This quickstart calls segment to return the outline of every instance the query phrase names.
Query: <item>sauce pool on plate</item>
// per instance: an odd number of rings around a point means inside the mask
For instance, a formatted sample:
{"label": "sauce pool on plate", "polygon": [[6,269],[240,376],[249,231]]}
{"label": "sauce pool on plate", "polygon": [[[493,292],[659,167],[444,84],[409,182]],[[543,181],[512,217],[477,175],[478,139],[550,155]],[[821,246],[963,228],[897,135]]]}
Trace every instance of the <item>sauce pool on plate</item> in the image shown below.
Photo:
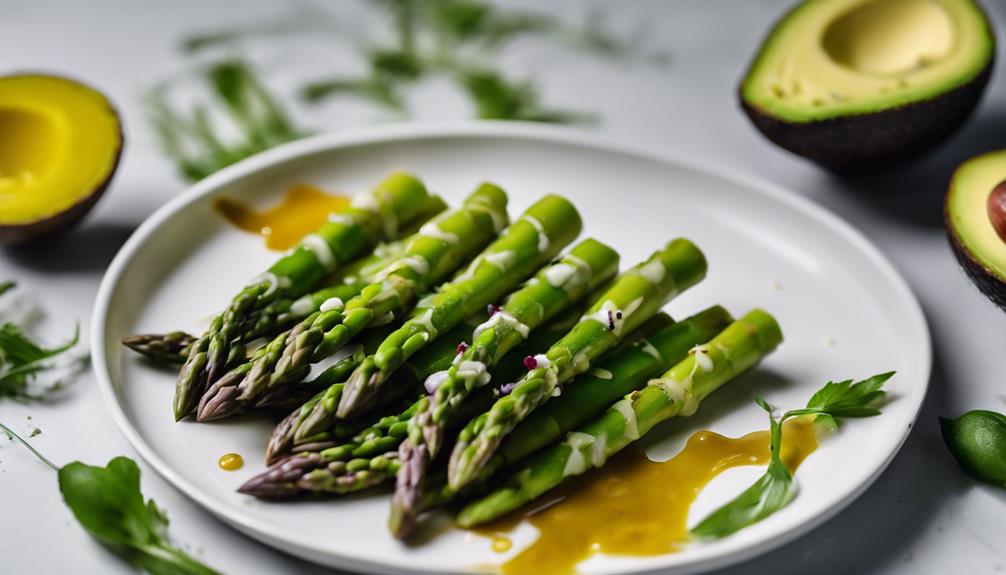
{"label": "sauce pool on plate", "polygon": [[[575,573],[577,564],[596,553],[626,556],[649,556],[677,552],[689,542],[687,521],[689,509],[702,489],[719,474],[732,467],[767,464],[769,459],[769,431],[758,431],[733,439],[710,431],[700,431],[690,437],[682,451],[666,462],[652,462],[639,447],[629,447],[602,467],[554,490],[529,510],[522,510],[475,530],[490,537],[493,551],[504,552],[510,549],[509,532],[524,520],[538,529],[539,535],[535,541],[501,566],[503,575],[536,573],[563,574]],[[814,423],[801,417],[784,423],[782,458],[792,472],[818,447]]]}
{"label": "sauce pool on plate", "polygon": [[217,199],[214,203],[214,209],[228,221],[240,229],[260,235],[264,238],[268,249],[279,251],[283,251],[295,246],[303,237],[319,228],[326,222],[328,214],[347,205],[349,201],[347,197],[328,194],[316,187],[304,184],[295,184],[288,189],[280,203],[266,210],[257,210],[240,201],[228,198]]}

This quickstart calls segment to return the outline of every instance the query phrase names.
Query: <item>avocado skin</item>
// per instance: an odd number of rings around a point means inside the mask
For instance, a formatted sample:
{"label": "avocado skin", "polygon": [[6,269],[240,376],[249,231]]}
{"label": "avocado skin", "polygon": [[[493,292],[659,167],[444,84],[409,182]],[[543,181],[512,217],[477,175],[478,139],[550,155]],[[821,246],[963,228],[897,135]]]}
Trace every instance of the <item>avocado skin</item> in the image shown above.
{"label": "avocado skin", "polygon": [[975,108],[990,77],[994,62],[994,56],[982,71],[967,83],[933,98],[871,113],[836,117],[825,120],[802,123],[787,122],[762,111],[747,102],[739,92],[741,106],[759,131],[778,146],[809,159],[833,171],[847,171],[880,166],[911,158],[939,143],[959,128]]}
{"label": "avocado skin", "polygon": [[980,262],[969,252],[957,236],[951,223],[951,217],[949,207],[949,201],[946,201],[944,207],[944,225],[951,248],[959,264],[978,289],[990,300],[1006,312],[1006,282]]}
{"label": "avocado skin", "polygon": [[[105,102],[116,120],[118,127],[118,143],[112,163],[106,178],[87,195],[81,198],[77,203],[62,211],[46,218],[20,224],[0,224],[0,244],[8,245],[21,244],[53,236],[70,229],[79,223],[103,195],[117,171],[121,158],[125,137],[122,117],[113,103],[105,96]],[[86,87],[104,96],[105,94],[85,83],[65,75],[56,76]],[[22,72],[10,76],[52,75],[43,73],[29,72]]]}

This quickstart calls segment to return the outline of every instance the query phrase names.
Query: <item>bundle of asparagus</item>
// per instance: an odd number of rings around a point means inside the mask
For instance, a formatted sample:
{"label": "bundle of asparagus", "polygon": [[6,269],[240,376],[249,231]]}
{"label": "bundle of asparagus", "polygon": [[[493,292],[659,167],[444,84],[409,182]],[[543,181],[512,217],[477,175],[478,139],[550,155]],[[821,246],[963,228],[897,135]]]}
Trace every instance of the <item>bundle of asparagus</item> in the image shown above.
{"label": "bundle of asparagus", "polygon": [[429,212],[430,197],[423,183],[407,173],[393,173],[372,191],[358,196],[342,211],[331,214],[323,227],[303,239],[298,247],[275,263],[264,273],[254,278],[233,299],[226,309],[213,319],[207,332],[192,344],[176,385],[174,404],[175,418],[180,420],[191,413],[206,387],[220,378],[233,360],[232,351],[258,312],[280,299],[297,297],[307,292],[341,263],[356,259],[383,239],[390,240],[397,238],[399,224],[411,222]]}
{"label": "bundle of asparagus", "polygon": [[737,321],[717,305],[677,323],[659,311],[670,299],[704,279],[707,263],[700,249],[686,239],[676,239],[616,278],[620,255],[596,239],[586,239],[559,255],[581,232],[581,219],[574,205],[559,196],[545,196],[507,226],[507,195],[493,184],[484,184],[451,211],[414,176],[398,171],[327,219],[328,223],[240,291],[199,338],[182,332],[128,337],[124,344],[162,365],[182,365],[174,401],[174,417],[211,421],[250,410],[287,409],[266,447],[267,469],[241,486],[240,492],[263,498],[288,498],[312,494],[345,494],[396,480],[389,524],[396,537],[408,536],[423,512],[457,501],[466,502],[457,520],[466,527],[482,523],[526,503],[570,477],[597,466],[666,418],[691,414],[705,396],[767,356],[783,339],[773,317],[757,309]]}
{"label": "bundle of asparagus", "polygon": [[493,238],[494,227],[506,219],[506,197],[502,190],[485,183],[457,209],[442,214],[407,240],[405,249],[384,268],[375,273],[372,282],[347,301],[335,296],[325,300],[316,311],[288,331],[277,336],[247,365],[238,366],[208,389],[200,401],[197,418],[202,421],[222,418],[244,410],[247,404],[256,400],[271,387],[298,382],[308,375],[312,365],[332,355],[370,325],[392,323],[396,315],[409,309],[419,293],[427,292]]}

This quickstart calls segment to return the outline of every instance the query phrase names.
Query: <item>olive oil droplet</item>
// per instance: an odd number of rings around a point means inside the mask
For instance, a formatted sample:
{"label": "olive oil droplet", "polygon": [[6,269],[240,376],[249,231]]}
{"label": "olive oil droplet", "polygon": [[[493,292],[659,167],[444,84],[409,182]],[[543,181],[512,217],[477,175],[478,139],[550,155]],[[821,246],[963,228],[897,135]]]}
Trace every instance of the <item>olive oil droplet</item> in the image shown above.
{"label": "olive oil droplet", "polygon": [[510,550],[512,547],[512,540],[506,535],[499,534],[493,537],[491,545],[493,551],[499,553],[503,553]]}
{"label": "olive oil droplet", "polygon": [[227,453],[229,454],[222,455],[218,461],[218,466],[222,469],[228,471],[235,471],[243,467],[244,462],[242,456],[236,453]]}

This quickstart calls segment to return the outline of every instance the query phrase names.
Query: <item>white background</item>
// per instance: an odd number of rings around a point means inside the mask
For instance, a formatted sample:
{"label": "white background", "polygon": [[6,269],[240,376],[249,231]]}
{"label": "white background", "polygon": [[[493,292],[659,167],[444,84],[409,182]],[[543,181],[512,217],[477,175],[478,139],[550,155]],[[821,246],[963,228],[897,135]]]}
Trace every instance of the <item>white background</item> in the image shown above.
{"label": "white background", "polygon": [[[1006,318],[968,283],[949,252],[942,226],[942,197],[953,167],[970,156],[1006,146],[1006,71],[999,65],[976,116],[944,146],[920,161],[856,178],[839,178],[775,148],[756,133],[737,108],[735,88],[762,35],[789,2],[761,0],[675,1],[619,1],[609,18],[612,28],[633,35],[642,22],[648,30],[645,45],[671,54],[667,66],[596,60],[547,42],[521,40],[500,59],[507,73],[537,78],[545,103],[599,114],[596,130],[607,137],[671,153],[695,156],[764,177],[823,204],[856,225],[887,254],[917,292],[933,331],[935,362],[929,397],[906,447],[878,482],[853,505],[810,535],[726,573],[996,573],[1006,571],[1006,492],[974,484],[958,470],[940,440],[937,418],[979,407],[1005,411]],[[190,61],[182,58],[176,46],[184,33],[313,14],[330,14],[336,33],[366,37],[385,27],[357,2],[213,1],[109,1],[3,0],[0,4],[0,73],[27,70],[62,72],[98,86],[115,101],[126,122],[127,148],[114,183],[85,225],[62,238],[36,246],[0,250],[0,277],[19,279],[49,312],[41,332],[55,342],[79,321],[86,334],[93,300],[102,274],[118,247],[141,220],[184,187],[160,152],[144,118],[142,94],[153,82],[182,72]],[[4,573],[115,573],[128,568],[83,533],[61,501],[54,474],[20,448],[3,440],[0,446],[0,569]],[[136,457],[110,420],[89,374],[52,403],[26,406],[0,402],[0,420],[20,431],[43,430],[33,442],[58,464],[77,459],[97,465],[120,453]],[[226,527],[144,468],[143,490],[169,512],[173,539],[224,573],[327,572],[264,547]],[[333,71],[359,70],[352,44],[317,37],[255,43],[255,55],[270,83],[289,97],[301,80]],[[299,124],[319,130],[341,130],[389,120],[386,114],[357,102],[294,109]],[[461,121],[469,116],[465,101],[442,83],[421,86],[410,102],[414,118],[430,121]],[[572,23],[583,17],[589,5],[568,0],[551,5]],[[1001,0],[985,0],[993,23],[1006,21],[1006,7]]]}

